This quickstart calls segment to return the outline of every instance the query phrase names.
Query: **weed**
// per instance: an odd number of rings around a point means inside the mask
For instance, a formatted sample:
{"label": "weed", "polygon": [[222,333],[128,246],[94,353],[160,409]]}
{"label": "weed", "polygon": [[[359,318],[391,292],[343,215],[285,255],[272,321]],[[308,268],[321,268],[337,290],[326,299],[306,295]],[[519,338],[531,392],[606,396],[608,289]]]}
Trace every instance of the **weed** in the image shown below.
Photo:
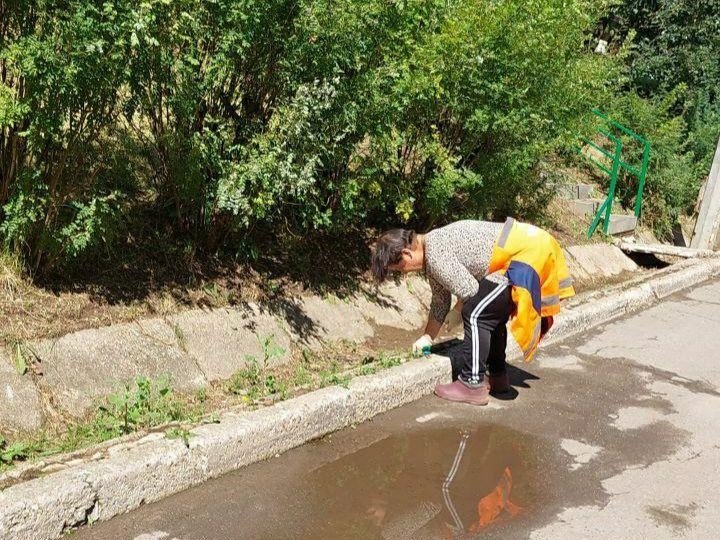
{"label": "weed", "polygon": [[181,327],[177,324],[172,324],[172,328],[177,340],[179,348],[184,352],[187,352],[187,338],[184,332]]}
{"label": "weed", "polygon": [[271,334],[262,339],[258,337],[263,353],[264,358],[263,359],[264,367],[267,367],[268,363],[274,358],[282,356],[285,352],[284,348],[275,342],[275,338],[274,334]]}
{"label": "weed", "polygon": [[254,356],[247,354],[245,367],[235,372],[226,386],[226,390],[231,393],[244,396],[245,401],[255,401],[267,395],[279,393],[283,400],[288,396],[288,388],[277,381],[274,375],[266,373],[270,362],[275,358],[284,354],[285,350],[275,342],[275,336],[271,334],[262,339],[258,338],[263,354],[262,366]]}
{"label": "weed", "polygon": [[205,387],[201,387],[196,391],[195,395],[195,399],[200,403],[204,403],[207,401],[208,395],[207,388]]}
{"label": "weed", "polygon": [[0,292],[10,298],[14,298],[23,287],[24,284],[22,276],[22,265],[18,258],[11,255],[4,251],[0,252]]}
{"label": "weed", "polygon": [[387,355],[384,353],[380,353],[379,356],[368,355],[364,357],[361,363],[364,366],[374,365],[380,368],[385,369],[397,366],[404,363],[405,359],[401,356],[397,355]]}
{"label": "weed", "polygon": [[17,374],[24,375],[28,370],[28,364],[23,346],[21,343],[16,343],[13,348],[13,360]]}
{"label": "weed", "polygon": [[305,367],[301,365],[296,368],[293,375],[289,381],[289,385],[296,388],[305,386],[309,385],[312,381],[311,374]]}
{"label": "weed", "polygon": [[70,425],[63,433],[49,434],[41,433],[29,441],[19,441],[10,445],[0,436],[0,470],[11,465],[15,462],[74,450],[109,440],[125,434],[177,421],[188,422],[197,422],[201,417],[200,409],[189,406],[174,394],[168,377],[160,377],[156,381],[140,375],[133,385],[127,384],[122,391],[108,396],[103,404],[88,418]]}
{"label": "weed", "polygon": [[173,421],[181,420],[183,416],[182,403],[174,396],[169,378],[165,376],[159,378],[154,382],[144,376],[140,376],[136,379],[134,387],[127,384],[122,392],[108,396],[106,404],[100,407],[96,420],[102,422],[112,429],[118,429],[123,433],[127,433]]}
{"label": "weed", "polygon": [[375,366],[371,365],[362,365],[359,371],[360,376],[361,375],[371,375],[376,373],[377,372],[377,368]]}
{"label": "weed", "polygon": [[189,448],[189,443],[190,439],[195,435],[188,430],[188,429],[180,427],[173,427],[165,431],[165,437],[168,439],[178,439],[182,440],[186,447]]}
{"label": "weed", "polygon": [[29,443],[21,442],[17,442],[8,445],[7,441],[0,435],[0,467],[6,466],[16,461],[22,461],[29,458],[31,453],[31,446]]}
{"label": "weed", "polygon": [[325,370],[319,373],[319,379],[320,377],[319,386],[321,388],[337,385],[348,389],[351,376],[347,374],[339,374],[333,371],[329,372]]}
{"label": "weed", "polygon": [[357,342],[347,339],[341,339],[340,342],[343,346],[349,350],[352,354],[356,354],[358,350],[358,347]]}
{"label": "weed", "polygon": [[205,295],[210,306],[215,307],[222,307],[228,305],[230,298],[228,291],[224,289],[215,282],[203,284],[201,290]]}
{"label": "weed", "polygon": [[311,364],[317,361],[317,354],[312,350],[307,348],[303,348],[301,352],[303,364]]}
{"label": "weed", "polygon": [[226,390],[231,393],[238,395],[255,393],[260,381],[260,368],[257,359],[251,355],[246,355],[245,360],[245,367],[235,372],[226,385]]}
{"label": "weed", "polygon": [[381,358],[379,360],[379,364],[382,369],[386,369],[400,365],[405,361],[402,358],[397,356],[387,356],[381,355]]}

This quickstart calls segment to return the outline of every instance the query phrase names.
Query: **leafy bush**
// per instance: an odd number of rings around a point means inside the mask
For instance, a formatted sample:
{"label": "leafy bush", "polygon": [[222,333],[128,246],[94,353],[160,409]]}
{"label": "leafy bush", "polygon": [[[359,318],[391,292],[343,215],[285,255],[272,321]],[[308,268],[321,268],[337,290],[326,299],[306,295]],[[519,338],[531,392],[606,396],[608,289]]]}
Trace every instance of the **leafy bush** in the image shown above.
{"label": "leafy bush", "polygon": [[[643,221],[653,228],[659,237],[671,238],[673,227],[680,215],[692,212],[703,175],[702,164],[698,163],[687,136],[687,127],[682,115],[676,114],[676,103],[682,99],[683,88],[679,86],[676,91],[667,95],[663,98],[647,99],[630,92],[617,96],[608,108],[612,118],[640,133],[651,142],[651,151],[643,197]],[[638,187],[638,177],[623,172],[619,180],[616,194],[625,208],[633,208]],[[623,158],[639,170],[643,151],[637,144],[623,147]]]}
{"label": "leafy bush", "polygon": [[51,266],[63,258],[71,259],[81,251],[108,239],[108,221],[120,211],[123,194],[111,185],[117,118],[124,99],[120,91],[126,68],[130,5],[93,2],[49,3],[26,0],[2,4],[5,23],[0,38],[0,70],[2,74],[0,97],[0,202],[4,216],[1,231],[7,248],[26,256],[34,268]]}
{"label": "leafy bush", "polygon": [[614,5],[602,24],[601,36],[615,45],[630,40],[630,53],[627,57],[626,81],[610,110],[636,131],[646,136],[653,143],[651,167],[649,171],[647,216],[658,234],[667,237],[678,215],[690,212],[703,179],[708,173],[720,132],[720,95],[717,84],[720,79],[720,40],[717,14],[720,10],[720,0],[664,0],[648,2],[640,0],[624,0]]}
{"label": "leafy bush", "polygon": [[0,234],[7,248],[22,256],[32,268],[44,271],[87,256],[120,235],[134,211],[153,216],[154,230],[169,230],[210,251],[240,247],[253,251],[253,232],[260,228],[278,238],[280,231],[301,235],[402,222],[427,227],[457,218],[531,213],[542,205],[542,182],[534,171],[539,159],[574,134],[584,113],[602,97],[614,60],[588,52],[585,41],[604,3],[600,0],[569,0],[485,2],[478,0],[219,0],[71,1],[59,3],[24,0],[3,5],[5,25],[0,32],[0,206]]}

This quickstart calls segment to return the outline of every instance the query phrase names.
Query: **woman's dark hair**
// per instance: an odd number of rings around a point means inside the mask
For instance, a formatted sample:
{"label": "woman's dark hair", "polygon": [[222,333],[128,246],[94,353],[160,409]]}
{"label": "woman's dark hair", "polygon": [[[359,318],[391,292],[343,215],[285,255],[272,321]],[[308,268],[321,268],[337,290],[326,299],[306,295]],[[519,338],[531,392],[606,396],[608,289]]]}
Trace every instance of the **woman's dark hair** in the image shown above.
{"label": "woman's dark hair", "polygon": [[398,263],[401,259],[403,250],[412,246],[415,238],[415,231],[407,229],[392,229],[383,233],[376,242],[371,261],[371,271],[377,283],[381,283],[387,278],[388,270],[388,265]]}

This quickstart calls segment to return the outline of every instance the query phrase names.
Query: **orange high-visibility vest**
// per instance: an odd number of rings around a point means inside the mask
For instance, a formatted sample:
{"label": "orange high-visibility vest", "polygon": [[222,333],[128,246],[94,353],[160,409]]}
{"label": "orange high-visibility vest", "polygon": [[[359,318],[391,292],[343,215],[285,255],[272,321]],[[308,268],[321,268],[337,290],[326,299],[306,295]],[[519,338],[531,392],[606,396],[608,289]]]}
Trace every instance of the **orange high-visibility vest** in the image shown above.
{"label": "orange high-visibility vest", "polygon": [[575,296],[570,274],[562,251],[558,243],[551,234],[533,225],[518,222],[512,218],[508,218],[494,246],[489,266],[488,273],[499,272],[504,273],[512,285],[512,297],[517,308],[511,320],[511,332],[521,348],[526,363],[532,360],[540,340],[541,318],[558,314],[560,310],[560,300]]}

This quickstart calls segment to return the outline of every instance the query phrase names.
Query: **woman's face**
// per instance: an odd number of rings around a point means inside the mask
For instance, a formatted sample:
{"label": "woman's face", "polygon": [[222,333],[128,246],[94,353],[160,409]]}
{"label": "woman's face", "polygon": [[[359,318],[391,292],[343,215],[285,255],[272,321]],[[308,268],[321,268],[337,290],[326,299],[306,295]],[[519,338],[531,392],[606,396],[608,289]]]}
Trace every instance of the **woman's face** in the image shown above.
{"label": "woman's face", "polygon": [[418,270],[417,265],[418,255],[410,249],[408,248],[402,251],[401,259],[396,263],[388,265],[388,269],[393,272],[407,273]]}

